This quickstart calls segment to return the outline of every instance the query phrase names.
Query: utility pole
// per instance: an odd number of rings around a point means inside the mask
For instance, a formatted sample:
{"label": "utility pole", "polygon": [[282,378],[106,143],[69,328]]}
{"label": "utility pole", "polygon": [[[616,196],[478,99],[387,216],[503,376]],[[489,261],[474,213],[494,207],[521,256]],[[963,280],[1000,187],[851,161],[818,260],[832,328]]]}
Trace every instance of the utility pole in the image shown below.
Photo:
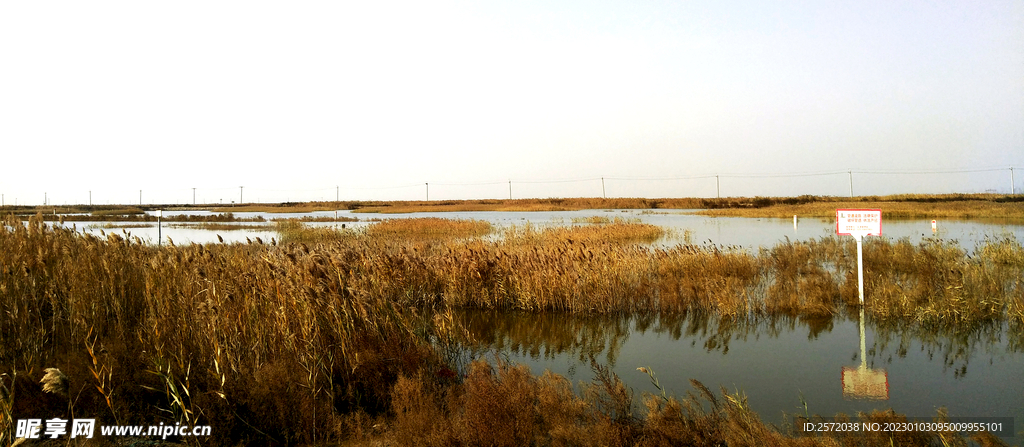
{"label": "utility pole", "polygon": [[193,205],[197,204],[196,203],[196,188],[194,187],[192,188],[193,192]]}
{"label": "utility pole", "polygon": [[1011,195],[1014,195],[1015,193],[1014,178],[1013,172],[1014,168],[1012,166],[1008,169],[1010,169],[1011,179]]}
{"label": "utility pole", "polygon": [[158,246],[162,246],[162,223],[161,225],[162,218],[162,210],[156,210],[156,215],[158,219]]}
{"label": "utility pole", "polygon": [[429,183],[427,182],[425,182],[426,192],[426,201],[429,201]]}
{"label": "utility pole", "polygon": [[510,179],[509,182],[509,200],[512,200],[512,184]]}
{"label": "utility pole", "polygon": [[89,192],[89,203],[90,207],[92,205],[91,190]]}
{"label": "utility pole", "polygon": [[849,174],[850,190],[850,196],[851,198],[854,197],[853,182],[852,174],[852,170],[848,170]]}
{"label": "utility pole", "polygon": [[720,200],[721,195],[720,194],[720,179],[718,174],[716,174],[716,180],[717,192],[717,196]]}
{"label": "utility pole", "polygon": [[47,192],[44,192],[44,206],[47,205],[48,199],[48,197]]}
{"label": "utility pole", "polygon": [[339,200],[340,195],[339,194],[340,187],[336,185],[336,202],[340,201]]}
{"label": "utility pole", "polygon": [[142,204],[142,191],[140,188],[139,193],[139,199],[140,207]]}
{"label": "utility pole", "polygon": [[605,200],[606,198],[606,193],[605,186],[604,177],[601,178],[602,186],[602,195]]}
{"label": "utility pole", "polygon": [[243,186],[240,186],[240,196],[239,205],[241,205],[243,201]]}

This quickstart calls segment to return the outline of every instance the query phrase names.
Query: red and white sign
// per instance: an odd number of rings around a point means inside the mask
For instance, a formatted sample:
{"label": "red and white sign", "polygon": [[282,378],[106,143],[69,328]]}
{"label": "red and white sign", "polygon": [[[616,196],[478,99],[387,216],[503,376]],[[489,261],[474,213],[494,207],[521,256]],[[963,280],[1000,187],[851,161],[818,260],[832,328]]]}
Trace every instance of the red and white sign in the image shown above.
{"label": "red and white sign", "polygon": [[877,236],[882,234],[881,225],[882,221],[881,210],[877,209],[838,209],[836,212],[836,231],[837,235],[849,235],[858,236],[875,235]]}

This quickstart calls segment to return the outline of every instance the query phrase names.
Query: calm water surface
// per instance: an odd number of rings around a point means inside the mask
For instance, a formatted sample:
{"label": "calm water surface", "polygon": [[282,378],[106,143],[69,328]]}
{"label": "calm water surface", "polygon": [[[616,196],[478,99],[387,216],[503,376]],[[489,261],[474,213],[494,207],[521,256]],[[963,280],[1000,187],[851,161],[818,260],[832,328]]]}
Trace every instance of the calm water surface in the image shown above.
{"label": "calm water surface", "polygon": [[[1005,326],[988,327],[961,334],[923,331],[919,329],[879,327],[866,320],[862,357],[858,317],[812,321],[786,318],[745,321],[720,320],[710,315],[666,316],[584,316],[548,313],[534,314],[467,311],[460,316],[479,343],[477,355],[503,355],[512,361],[527,364],[537,374],[547,370],[564,375],[576,383],[593,379],[589,358],[609,366],[639,396],[644,393],[661,394],[639,367],[651,368],[668,393],[681,396],[693,389],[688,380],[696,379],[715,391],[724,386],[730,393],[743,392],[751,407],[767,422],[779,425],[794,415],[807,413],[828,416],[891,408],[910,417],[932,418],[941,406],[953,417],[1013,417],[1018,424],[1024,422],[1024,339],[1008,337]],[[864,370],[883,381],[882,387],[861,395],[855,390],[844,390],[844,370]]]}

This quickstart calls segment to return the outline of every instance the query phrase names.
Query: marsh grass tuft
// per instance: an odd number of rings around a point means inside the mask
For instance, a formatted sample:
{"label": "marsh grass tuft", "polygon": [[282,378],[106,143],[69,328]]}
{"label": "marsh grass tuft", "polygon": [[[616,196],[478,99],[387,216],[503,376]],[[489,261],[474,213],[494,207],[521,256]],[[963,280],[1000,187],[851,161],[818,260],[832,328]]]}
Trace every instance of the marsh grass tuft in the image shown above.
{"label": "marsh grass tuft", "polygon": [[374,224],[368,227],[367,232],[368,236],[374,239],[409,240],[433,240],[478,237],[486,235],[492,230],[489,222],[481,220],[462,220],[435,218],[412,218],[410,219],[389,219]]}
{"label": "marsh grass tuft", "polygon": [[288,219],[286,220],[276,220],[273,228],[280,236],[281,243],[326,243],[350,240],[363,232],[352,229],[339,229],[332,227],[309,226],[296,219]]}
{"label": "marsh grass tuft", "polygon": [[44,370],[45,374],[40,381],[42,385],[42,390],[47,393],[51,393],[67,397],[70,382],[67,376],[57,368],[47,368]]}

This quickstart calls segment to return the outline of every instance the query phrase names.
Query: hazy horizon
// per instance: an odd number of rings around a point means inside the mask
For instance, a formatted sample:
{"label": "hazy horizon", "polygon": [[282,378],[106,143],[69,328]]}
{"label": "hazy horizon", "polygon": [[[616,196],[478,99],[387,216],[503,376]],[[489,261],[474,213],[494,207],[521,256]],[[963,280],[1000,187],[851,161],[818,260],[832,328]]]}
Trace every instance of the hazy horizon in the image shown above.
{"label": "hazy horizon", "polygon": [[0,190],[4,204],[84,204],[129,204],[163,204],[186,203],[203,203],[258,202],[335,200],[409,200],[432,199],[498,199],[511,197],[716,197],[742,196],[849,195],[852,170],[854,194],[1010,192],[1011,166],[1017,194],[1024,185],[1024,1],[982,2],[646,2],[396,2],[386,3],[180,2],[156,4],[121,1],[0,3],[0,142],[4,159]]}

